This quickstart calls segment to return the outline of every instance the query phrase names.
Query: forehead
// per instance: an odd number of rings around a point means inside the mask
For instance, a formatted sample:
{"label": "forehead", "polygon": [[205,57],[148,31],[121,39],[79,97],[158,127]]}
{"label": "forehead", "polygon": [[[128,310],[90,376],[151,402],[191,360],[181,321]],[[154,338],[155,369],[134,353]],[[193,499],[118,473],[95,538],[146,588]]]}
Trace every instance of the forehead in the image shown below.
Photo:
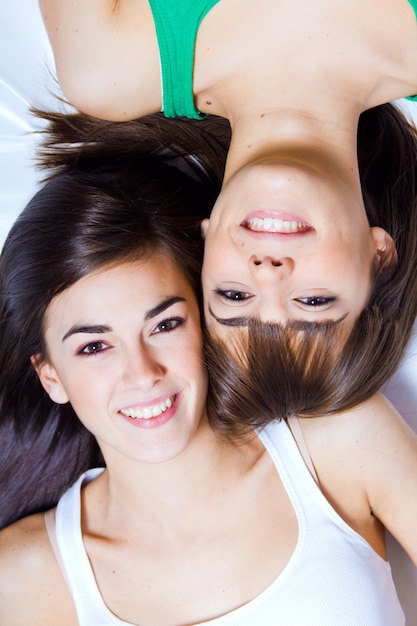
{"label": "forehead", "polygon": [[133,301],[136,310],[150,306],[154,301],[180,292],[186,294],[187,299],[193,299],[193,290],[186,276],[179,266],[170,259],[159,254],[143,260],[129,261],[107,265],[92,272],[83,277],[52,299],[47,308],[44,319],[45,325],[50,325],[54,320],[59,319],[63,320],[70,315],[80,315],[85,314],[90,316],[94,313],[104,313],[108,311],[122,312],[132,306]]}

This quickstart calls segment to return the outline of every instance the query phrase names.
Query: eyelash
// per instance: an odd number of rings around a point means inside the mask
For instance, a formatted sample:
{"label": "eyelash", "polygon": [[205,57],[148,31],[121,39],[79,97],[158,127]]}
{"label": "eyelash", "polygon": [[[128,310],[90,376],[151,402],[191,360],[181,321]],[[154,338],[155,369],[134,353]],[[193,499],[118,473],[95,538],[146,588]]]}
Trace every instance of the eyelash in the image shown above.
{"label": "eyelash", "polygon": [[[163,320],[155,327],[151,334],[168,333],[183,325],[186,319],[180,317],[176,317]],[[106,342],[102,341],[94,341],[88,343],[78,350],[77,354],[89,357],[105,351],[110,347]],[[99,350],[97,348],[100,346]]]}
{"label": "eyelash", "polygon": [[226,300],[236,302],[241,302],[250,299],[253,295],[248,292],[236,290],[224,290],[216,289],[216,295]]}
{"label": "eyelash", "polygon": [[[159,322],[152,332],[152,335],[160,333],[169,333],[181,326],[185,323],[185,319],[181,317],[174,317],[172,318],[165,319]],[[76,353],[82,356],[93,356],[110,348],[110,345],[103,341],[92,341],[80,348]]]}
{"label": "eyelash", "polygon": [[[177,328],[185,323],[185,319],[181,317],[174,317],[172,318],[166,319],[160,322],[156,327],[152,333],[153,334],[163,333],[167,333],[171,332]],[[171,325],[171,328],[161,328],[165,325]]]}
{"label": "eyelash", "polygon": [[[94,341],[87,344],[80,349],[77,353],[78,354],[82,356],[93,356],[108,349],[110,347],[105,342],[101,341]],[[96,349],[88,350],[95,346],[103,346],[105,347],[100,349]]]}
{"label": "eyelash", "polygon": [[[327,305],[337,300],[333,297],[311,296],[310,297],[300,298],[295,299],[305,306],[313,308],[319,308]],[[237,302],[241,302],[249,299],[253,296],[250,293],[242,291],[236,290],[223,290],[217,289],[216,294],[220,297],[230,301]]]}
{"label": "eyelash", "polygon": [[336,298],[334,297],[310,296],[311,297],[300,298],[296,298],[296,301],[308,307],[314,308],[318,308],[329,304],[335,302]]}

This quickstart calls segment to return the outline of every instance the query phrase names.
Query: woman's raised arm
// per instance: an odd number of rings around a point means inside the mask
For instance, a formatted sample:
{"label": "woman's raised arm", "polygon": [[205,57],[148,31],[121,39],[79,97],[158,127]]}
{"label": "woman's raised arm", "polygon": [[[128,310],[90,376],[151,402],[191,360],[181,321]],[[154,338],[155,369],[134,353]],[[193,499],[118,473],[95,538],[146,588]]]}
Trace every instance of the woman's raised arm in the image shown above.
{"label": "woman's raised arm", "polygon": [[161,109],[161,97],[159,67],[159,54],[152,15],[149,3],[142,0],[52,0],[39,0],[41,11],[54,53],[58,79],[65,96],[74,107],[93,116],[116,121],[135,118]]}

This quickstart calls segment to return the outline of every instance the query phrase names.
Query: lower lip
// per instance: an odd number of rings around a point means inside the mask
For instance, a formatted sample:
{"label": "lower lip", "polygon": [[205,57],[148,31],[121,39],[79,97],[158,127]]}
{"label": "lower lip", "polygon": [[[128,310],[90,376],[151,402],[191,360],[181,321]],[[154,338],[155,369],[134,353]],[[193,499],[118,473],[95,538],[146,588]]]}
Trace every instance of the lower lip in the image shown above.
{"label": "lower lip", "polygon": [[286,221],[292,221],[306,223],[305,220],[298,216],[287,213],[272,211],[264,211],[251,212],[241,223],[240,226],[251,236],[256,239],[264,239],[285,240],[302,237],[310,234],[314,232],[314,228],[309,225],[303,230],[300,230],[296,232],[279,231],[254,230],[246,223],[252,218],[271,218],[280,219]]}
{"label": "lower lip", "polygon": [[250,229],[246,226],[242,225],[242,228],[244,228],[246,233],[255,239],[259,239],[263,240],[268,239],[279,240],[283,240],[294,239],[311,235],[315,231],[312,229],[300,231],[293,233],[288,232],[266,231],[258,231]]}
{"label": "lower lip", "polygon": [[177,410],[179,402],[179,394],[176,394],[174,402],[171,407],[161,414],[155,417],[147,418],[149,419],[141,418],[132,418],[121,413],[119,413],[123,419],[133,426],[138,428],[147,429],[152,429],[160,427],[164,425],[171,420],[174,416]]}
{"label": "lower lip", "polygon": [[242,223],[244,223],[253,218],[271,218],[280,219],[286,221],[293,221],[306,223],[306,221],[303,217],[286,212],[273,210],[262,209],[252,212],[246,216]]}

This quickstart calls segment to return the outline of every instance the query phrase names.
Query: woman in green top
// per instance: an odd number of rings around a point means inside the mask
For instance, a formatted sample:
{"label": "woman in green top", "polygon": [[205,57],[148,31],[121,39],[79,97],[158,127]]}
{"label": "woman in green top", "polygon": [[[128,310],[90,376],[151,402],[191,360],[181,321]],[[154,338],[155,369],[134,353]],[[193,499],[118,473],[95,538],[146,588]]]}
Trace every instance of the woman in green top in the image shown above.
{"label": "woman in green top", "polygon": [[[192,3],[94,0],[88,3],[40,0],[45,21],[55,53],[58,75],[64,92],[75,106],[98,117],[122,120],[161,110],[166,101],[175,100],[175,90],[179,92],[179,104],[169,106],[168,114],[193,115],[193,107],[181,106],[181,86],[184,85],[197,110],[229,118],[233,134],[225,172],[224,188],[207,230],[205,278],[207,304],[216,316],[208,316],[209,324],[219,326],[217,319],[231,316],[228,294],[231,293],[234,311],[238,301],[245,300],[245,316],[259,314],[261,319],[284,320],[295,318],[304,320],[345,319],[343,323],[348,325],[364,305],[369,292],[370,268],[376,257],[388,266],[396,258],[391,239],[384,233],[369,229],[363,205],[356,157],[356,128],[360,111],[417,92],[417,24],[412,6],[406,0],[395,0],[376,7],[376,2],[344,2],[331,0],[309,3],[262,0],[261,3],[203,2],[196,12],[189,6]],[[316,269],[308,259],[320,253],[327,259],[332,254],[327,277],[321,262]],[[270,272],[281,296],[268,303]],[[235,242],[229,228],[242,226],[242,242]],[[249,307],[244,297],[235,293],[256,295]],[[164,97],[161,92],[159,63],[162,61]],[[221,239],[222,259],[215,252]],[[187,78],[193,70],[193,92]],[[329,229],[336,242],[328,241]],[[166,52],[174,48],[170,59]],[[172,93],[165,93],[171,83]]]}
{"label": "woman in green top", "polygon": [[[417,299],[414,277],[417,263],[413,183],[410,179],[410,204],[393,207],[404,223],[396,228],[399,234],[410,230],[411,236],[404,244],[381,217],[378,204],[374,211],[376,218],[370,224],[362,195],[357,156],[357,127],[361,112],[394,99],[417,93],[417,7],[406,0],[392,0],[388,2],[325,0],[309,3],[298,0],[264,0],[243,4],[232,0],[192,2],[129,0],[39,0],[56,59],[58,77],[65,94],[77,108],[100,118],[126,120],[164,109],[167,115],[219,115],[231,121],[232,137],[221,194],[205,227],[206,244],[203,277],[206,321],[211,334],[227,341],[252,319],[305,325],[333,321],[344,338],[350,333],[362,310],[376,302],[373,289],[389,278],[391,293],[389,304],[377,302],[384,318],[396,319],[407,306],[409,319],[415,319],[410,307]],[[413,148],[407,155],[400,136],[410,134],[405,122],[397,121],[399,154],[389,156],[402,162],[414,156]],[[379,182],[391,195],[394,206],[397,180]],[[388,122],[383,118],[375,135],[382,134]]]}

